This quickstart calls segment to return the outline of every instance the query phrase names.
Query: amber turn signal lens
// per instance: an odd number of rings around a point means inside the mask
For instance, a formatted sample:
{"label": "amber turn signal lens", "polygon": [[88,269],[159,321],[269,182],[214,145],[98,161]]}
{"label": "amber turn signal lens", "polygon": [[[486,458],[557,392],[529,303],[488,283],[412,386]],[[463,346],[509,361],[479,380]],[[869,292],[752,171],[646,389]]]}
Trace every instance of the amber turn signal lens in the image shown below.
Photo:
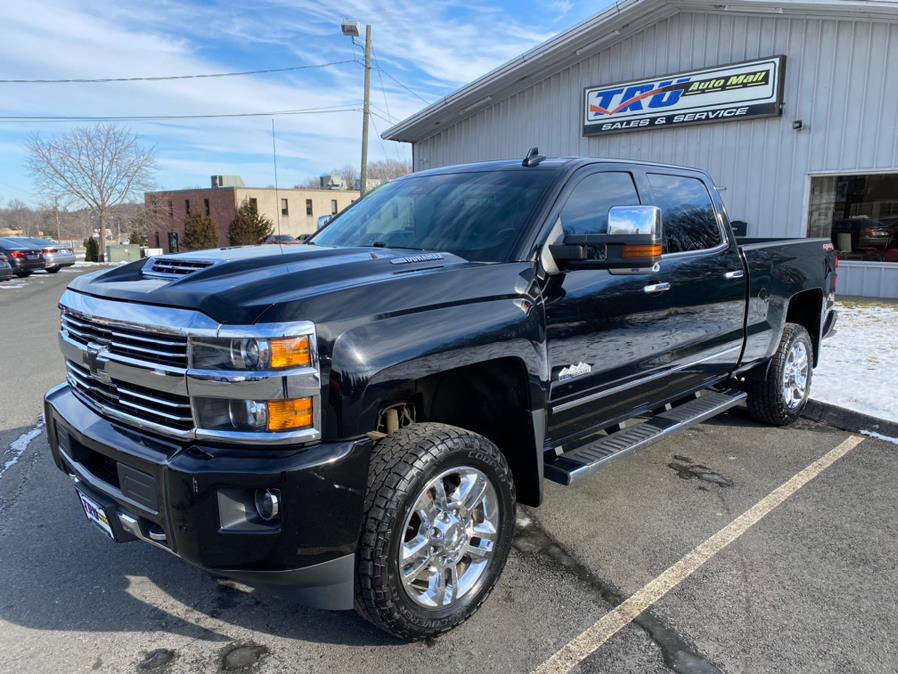
{"label": "amber turn signal lens", "polygon": [[278,369],[292,367],[307,367],[311,365],[310,344],[309,336],[300,337],[277,339],[271,341],[271,367]]}
{"label": "amber turn signal lens", "polygon": [[643,245],[629,244],[623,246],[623,259],[650,258],[660,257],[662,254],[662,246],[658,244]]}
{"label": "amber turn signal lens", "polygon": [[268,401],[268,431],[283,431],[296,430],[309,427],[313,425],[312,410],[312,398],[303,398],[301,399]]}

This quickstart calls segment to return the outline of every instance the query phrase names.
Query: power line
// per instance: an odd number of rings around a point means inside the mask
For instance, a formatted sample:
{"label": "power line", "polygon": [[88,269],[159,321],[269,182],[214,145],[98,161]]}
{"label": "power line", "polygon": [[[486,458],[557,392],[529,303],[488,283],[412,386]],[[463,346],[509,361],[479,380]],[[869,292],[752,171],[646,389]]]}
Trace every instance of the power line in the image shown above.
{"label": "power line", "polygon": [[386,122],[392,125],[395,125],[395,122],[391,120],[384,115],[375,110],[372,110],[371,113],[372,115],[380,118]]}
{"label": "power line", "polygon": [[231,77],[262,74],[280,73],[327,67],[355,62],[356,58],[326,63],[245,71],[197,74],[154,76],[115,77],[97,78],[38,79],[0,79],[0,84],[52,84],[130,82],[137,81],[157,81],[191,79]]}
{"label": "power line", "polygon": [[267,117],[312,114],[322,114],[361,111],[359,107],[331,107],[329,108],[316,108],[258,112],[205,114],[159,115],[117,116],[109,115],[71,116],[64,115],[46,116],[0,116],[0,122],[59,122],[144,121],[154,121],[196,119],[234,118],[253,117]]}
{"label": "power line", "polygon": [[374,61],[377,71],[378,75],[378,79],[381,91],[385,106],[385,110],[388,117],[392,117],[389,107],[386,91],[383,82],[383,76],[379,60],[375,57]]}
{"label": "power line", "polygon": [[[426,99],[392,75],[381,66],[379,59],[373,51],[372,57],[376,67],[380,73],[384,74],[401,87],[413,95],[429,106],[431,102]],[[353,45],[360,47],[362,46],[356,43],[353,38]]]}
{"label": "power line", "polygon": [[383,139],[380,131],[373,117],[372,116],[371,122],[375,130],[383,152],[385,158],[388,157],[386,146]]}
{"label": "power line", "polygon": [[389,112],[390,111],[385,111],[376,106],[372,104],[370,108],[379,112],[381,117],[382,117],[391,124],[395,124],[397,121]]}
{"label": "power line", "polygon": [[432,103],[426,99],[406,85],[399,80],[384,69],[378,64],[378,69],[385,75],[392,80],[401,87],[413,95],[426,104],[429,105]]}

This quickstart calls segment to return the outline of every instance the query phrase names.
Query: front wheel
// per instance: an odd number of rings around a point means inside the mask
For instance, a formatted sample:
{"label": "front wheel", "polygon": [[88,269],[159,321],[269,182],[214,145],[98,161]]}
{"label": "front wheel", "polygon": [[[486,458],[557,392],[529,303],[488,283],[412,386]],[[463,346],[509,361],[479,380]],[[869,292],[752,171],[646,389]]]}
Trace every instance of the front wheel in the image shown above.
{"label": "front wheel", "polygon": [[31,275],[33,273],[30,271],[24,271],[20,272],[15,272],[15,275],[20,278],[25,278]]}
{"label": "front wheel", "polygon": [[786,323],[780,344],[769,365],[764,380],[749,381],[747,403],[749,411],[757,420],[773,425],[782,426],[794,422],[800,415],[808,400],[813,371],[813,344],[807,331],[803,326],[792,323]]}
{"label": "front wheel", "polygon": [[60,271],[60,267],[52,267],[50,268],[46,268],[46,273],[50,274],[54,274]]}
{"label": "front wheel", "polygon": [[356,588],[356,609],[375,625],[406,641],[438,636],[463,622],[481,606],[499,579],[510,549],[515,523],[515,491],[510,470],[501,452],[486,438],[456,427],[435,423],[417,423],[400,430],[381,441],[372,454],[365,505],[365,515],[358,553]]}

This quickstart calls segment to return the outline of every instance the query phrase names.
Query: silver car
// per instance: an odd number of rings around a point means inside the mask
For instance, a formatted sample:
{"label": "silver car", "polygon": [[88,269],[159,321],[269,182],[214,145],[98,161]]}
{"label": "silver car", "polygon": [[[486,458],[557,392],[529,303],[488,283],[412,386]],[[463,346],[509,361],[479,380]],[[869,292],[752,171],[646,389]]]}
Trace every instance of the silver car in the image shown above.
{"label": "silver car", "polygon": [[63,267],[75,265],[76,259],[73,249],[48,241],[35,238],[21,237],[10,237],[14,240],[41,251],[41,256],[45,263],[45,270],[49,273],[56,273]]}

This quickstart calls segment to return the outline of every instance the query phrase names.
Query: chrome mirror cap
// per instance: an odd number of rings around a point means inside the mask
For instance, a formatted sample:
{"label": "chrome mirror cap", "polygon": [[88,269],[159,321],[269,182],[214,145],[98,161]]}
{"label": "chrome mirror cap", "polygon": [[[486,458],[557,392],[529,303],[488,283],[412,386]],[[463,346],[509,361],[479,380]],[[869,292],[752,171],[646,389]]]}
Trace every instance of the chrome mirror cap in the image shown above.
{"label": "chrome mirror cap", "polygon": [[655,206],[641,205],[634,206],[617,206],[609,209],[606,236],[650,236],[660,241],[662,237],[662,224],[661,209]]}

